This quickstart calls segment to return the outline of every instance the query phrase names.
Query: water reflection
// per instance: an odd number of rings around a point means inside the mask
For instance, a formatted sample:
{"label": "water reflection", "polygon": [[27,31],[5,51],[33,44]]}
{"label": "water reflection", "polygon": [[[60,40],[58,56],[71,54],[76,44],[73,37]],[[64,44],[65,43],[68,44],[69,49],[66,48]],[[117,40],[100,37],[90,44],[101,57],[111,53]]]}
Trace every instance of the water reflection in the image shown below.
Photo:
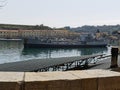
{"label": "water reflection", "polygon": [[4,63],[11,62],[20,61],[20,57],[22,53],[22,51],[24,47],[22,43],[20,42],[22,41],[0,41],[0,63]]}
{"label": "water reflection", "polygon": [[106,47],[107,48],[102,48],[99,47],[95,48],[84,48],[78,49],[81,53],[81,55],[92,55],[97,53],[101,54],[102,53],[107,53],[108,48]]}
{"label": "water reflection", "polygon": [[48,48],[30,48],[32,49],[28,48],[30,49],[26,48],[28,49],[24,49],[22,53],[24,57],[23,58],[29,57],[30,58],[49,58],[62,57],[66,57],[64,56],[68,57],[66,56],[72,56],[77,54],[76,50],[74,49],[62,49]]}
{"label": "water reflection", "polygon": [[23,55],[22,59],[23,57],[23,59],[28,58],[37,58],[35,59],[42,58],[49,58],[64,57],[76,56],[87,55],[91,55],[95,54],[108,53],[108,48],[69,48],[65,49],[64,47],[64,49],[60,48],[62,49],[58,48],[60,49],[53,48],[55,49],[51,48],[53,49],[47,48],[43,48],[45,49],[41,48],[38,49],[34,48],[29,49],[31,48],[27,49],[29,48],[25,49],[24,49],[22,53]]}
{"label": "water reflection", "polygon": [[57,49],[49,48],[24,48],[23,43],[18,41],[0,41],[0,63],[6,63],[11,62],[22,61],[32,59],[50,58],[63,57],[77,56],[86,55],[90,55],[100,53],[109,53],[110,51],[110,49],[106,48],[60,48],[62,49],[58,48],[60,49],[55,48]]}

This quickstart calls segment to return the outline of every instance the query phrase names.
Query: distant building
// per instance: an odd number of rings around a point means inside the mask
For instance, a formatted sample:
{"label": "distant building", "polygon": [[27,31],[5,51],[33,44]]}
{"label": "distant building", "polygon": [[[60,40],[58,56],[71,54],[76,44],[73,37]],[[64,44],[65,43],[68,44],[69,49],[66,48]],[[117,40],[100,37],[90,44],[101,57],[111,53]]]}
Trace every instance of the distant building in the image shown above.
{"label": "distant building", "polygon": [[35,38],[39,39],[44,38],[70,38],[71,36],[71,38],[76,36],[80,36],[78,35],[80,34],[66,30],[0,30],[0,38]]}
{"label": "distant building", "polygon": [[19,35],[19,31],[17,30],[0,30],[0,38],[17,38]]}

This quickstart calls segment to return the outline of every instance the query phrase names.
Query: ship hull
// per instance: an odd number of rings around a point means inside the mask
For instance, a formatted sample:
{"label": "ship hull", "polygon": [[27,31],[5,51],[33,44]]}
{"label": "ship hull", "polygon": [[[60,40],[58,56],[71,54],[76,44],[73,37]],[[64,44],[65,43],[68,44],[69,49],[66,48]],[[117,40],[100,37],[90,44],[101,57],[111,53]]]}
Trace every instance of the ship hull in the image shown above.
{"label": "ship hull", "polygon": [[92,48],[97,47],[106,47],[107,45],[107,43],[99,42],[89,42],[85,43],[79,42],[74,43],[68,42],[59,42],[59,41],[47,43],[44,42],[44,43],[39,40],[33,39],[26,39],[28,40],[24,40],[24,47],[27,48],[25,47],[32,48],[74,48],[87,47],[94,47]]}
{"label": "ship hull", "polygon": [[65,45],[51,44],[24,44],[24,47],[27,48],[82,48],[83,47],[88,48],[91,47],[89,48],[100,47],[106,47],[107,45],[108,44],[95,45]]}

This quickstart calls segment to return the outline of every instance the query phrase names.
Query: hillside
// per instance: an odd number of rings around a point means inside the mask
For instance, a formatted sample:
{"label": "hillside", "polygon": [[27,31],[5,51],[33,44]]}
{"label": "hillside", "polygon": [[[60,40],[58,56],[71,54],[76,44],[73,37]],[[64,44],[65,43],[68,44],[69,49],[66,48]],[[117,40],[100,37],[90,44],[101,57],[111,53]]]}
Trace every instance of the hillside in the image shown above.
{"label": "hillside", "polygon": [[8,24],[0,24],[0,29],[4,30],[8,29],[6,30],[21,30],[19,29],[26,30],[35,30],[33,29],[38,30],[49,30],[53,29],[47,26],[42,25],[44,24],[38,25],[22,25]]}
{"label": "hillside", "polygon": [[99,30],[101,32],[106,32],[111,33],[117,31],[119,31],[120,29],[120,25],[110,25],[96,26],[91,26],[87,25],[79,27],[73,28],[68,27],[62,28],[52,28],[48,26],[42,25],[44,24],[38,25],[22,25],[8,24],[0,24],[0,30],[66,30],[64,29],[77,32],[85,32],[94,33],[98,31]]}
{"label": "hillside", "polygon": [[70,28],[71,31],[82,32],[93,32],[91,33],[98,31],[99,30],[101,32],[107,32],[112,33],[114,31],[119,31],[120,29],[120,25],[109,25],[97,26],[93,26],[85,25],[85,26],[74,28]]}

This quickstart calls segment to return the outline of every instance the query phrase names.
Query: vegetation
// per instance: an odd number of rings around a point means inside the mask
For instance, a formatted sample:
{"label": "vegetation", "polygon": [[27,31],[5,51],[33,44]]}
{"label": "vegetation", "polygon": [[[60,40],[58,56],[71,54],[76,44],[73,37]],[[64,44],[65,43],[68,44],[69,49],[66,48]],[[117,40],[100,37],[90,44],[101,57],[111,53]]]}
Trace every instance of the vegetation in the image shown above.
{"label": "vegetation", "polygon": [[70,30],[78,32],[91,32],[92,30],[92,33],[98,32],[99,29],[99,32],[106,32],[111,33],[115,31],[119,31],[120,29],[120,25],[109,25],[97,26],[93,26],[85,25],[85,26],[74,28],[70,28]]}
{"label": "vegetation", "polygon": [[96,26],[90,26],[86,25],[81,27],[74,28],[70,28],[69,26],[62,28],[52,28],[48,26],[42,25],[44,24],[38,25],[22,25],[8,24],[0,24],[0,29],[5,30],[68,30],[76,32],[87,32],[91,33],[92,31],[92,33],[101,32],[107,32],[111,34],[113,33],[113,34],[117,32],[118,31],[120,31],[120,25],[110,25]]}
{"label": "vegetation", "polygon": [[0,24],[0,29],[5,30],[66,30],[66,28],[52,28],[48,26],[42,25],[44,24],[38,25],[22,25],[8,24]]}
{"label": "vegetation", "polygon": [[38,25],[21,25],[7,24],[0,24],[0,29],[4,30],[8,29],[6,30],[51,30],[53,29],[47,26],[42,25],[44,24]]}

